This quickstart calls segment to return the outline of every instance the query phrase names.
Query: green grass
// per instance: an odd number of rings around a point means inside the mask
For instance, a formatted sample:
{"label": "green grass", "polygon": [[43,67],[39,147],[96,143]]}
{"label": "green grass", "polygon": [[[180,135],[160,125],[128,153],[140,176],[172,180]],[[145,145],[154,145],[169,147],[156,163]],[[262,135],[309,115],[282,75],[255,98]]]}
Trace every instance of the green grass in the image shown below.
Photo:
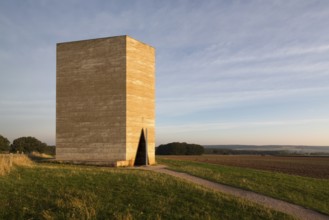
{"label": "green grass", "polygon": [[80,166],[75,166],[55,164],[38,164],[30,168],[26,167],[17,167],[8,174],[0,177],[0,219],[292,219],[290,216],[261,207],[245,201],[211,191],[169,176],[148,171]]}
{"label": "green grass", "polygon": [[297,204],[306,207],[328,214],[329,214],[329,180],[323,179],[318,179],[291,175],[275,172],[263,171],[252,169],[227,166],[204,163],[157,158],[157,162],[168,165],[170,169],[191,174],[214,182],[221,183],[245,189]]}

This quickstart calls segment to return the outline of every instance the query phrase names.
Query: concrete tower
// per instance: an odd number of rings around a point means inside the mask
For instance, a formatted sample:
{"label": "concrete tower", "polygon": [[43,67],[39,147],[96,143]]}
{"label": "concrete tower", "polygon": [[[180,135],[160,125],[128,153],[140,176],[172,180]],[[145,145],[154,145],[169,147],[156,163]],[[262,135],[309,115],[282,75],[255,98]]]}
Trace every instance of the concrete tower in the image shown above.
{"label": "concrete tower", "polygon": [[155,164],[155,49],[128,36],[120,36],[105,38],[61,43],[57,44],[57,82],[56,113],[56,160],[102,164],[108,164],[116,166],[127,166],[149,164]]}

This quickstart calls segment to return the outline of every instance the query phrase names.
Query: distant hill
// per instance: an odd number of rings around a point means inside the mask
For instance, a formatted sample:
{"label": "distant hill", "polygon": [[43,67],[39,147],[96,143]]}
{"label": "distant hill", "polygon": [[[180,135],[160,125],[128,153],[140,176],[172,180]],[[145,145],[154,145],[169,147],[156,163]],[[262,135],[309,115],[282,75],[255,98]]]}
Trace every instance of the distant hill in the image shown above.
{"label": "distant hill", "polygon": [[287,151],[296,153],[300,152],[301,153],[324,153],[329,154],[329,146],[313,146],[293,145],[202,145],[207,149],[226,149],[230,150],[249,151]]}

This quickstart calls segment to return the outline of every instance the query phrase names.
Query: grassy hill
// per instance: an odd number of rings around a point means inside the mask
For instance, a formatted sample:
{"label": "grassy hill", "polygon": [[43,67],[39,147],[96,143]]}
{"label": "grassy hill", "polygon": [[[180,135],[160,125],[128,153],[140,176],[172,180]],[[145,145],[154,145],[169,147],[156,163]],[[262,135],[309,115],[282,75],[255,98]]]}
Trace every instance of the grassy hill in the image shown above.
{"label": "grassy hill", "polygon": [[[113,168],[106,168],[53,164],[29,164],[29,166],[15,166],[9,171],[0,176],[0,219],[292,219],[288,216],[253,204],[248,202],[202,188],[166,175],[140,170]],[[5,163],[0,160],[0,165]]]}
{"label": "grassy hill", "polygon": [[[259,170],[232,166],[227,166],[219,164],[212,164],[204,157],[201,162],[196,162],[188,161],[188,157],[184,156],[186,160],[182,161],[183,157],[174,159],[174,157],[168,157],[172,159],[162,157],[157,159],[160,162],[169,166],[169,169],[187,173],[199,177],[215,182],[224,184],[252,191],[275,198],[283,200],[327,214],[329,214],[329,179],[321,179],[287,174],[276,172]],[[303,167],[303,164],[291,164],[292,166]],[[269,160],[268,163],[274,163]],[[232,159],[236,159],[235,157],[231,157]]]}

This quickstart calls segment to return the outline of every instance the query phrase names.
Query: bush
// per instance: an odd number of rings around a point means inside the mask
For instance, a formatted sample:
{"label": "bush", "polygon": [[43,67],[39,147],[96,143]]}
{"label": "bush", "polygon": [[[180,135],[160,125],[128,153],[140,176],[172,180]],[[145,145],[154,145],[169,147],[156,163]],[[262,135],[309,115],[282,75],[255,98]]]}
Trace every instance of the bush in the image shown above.
{"label": "bush", "polygon": [[41,153],[45,153],[44,152],[47,146],[46,144],[33,137],[21,137],[14,140],[11,146],[11,152],[19,152],[30,153],[34,151]]}
{"label": "bush", "polygon": [[55,146],[46,146],[43,153],[49,155],[53,155],[54,157],[56,148]]}
{"label": "bush", "polygon": [[159,145],[161,146],[157,147],[156,152],[157,155],[200,155],[204,153],[204,149],[203,146],[195,144],[189,144],[184,142],[184,143],[183,143],[176,142],[167,144],[163,145]]}
{"label": "bush", "polygon": [[10,144],[9,140],[1,135],[0,136],[0,152],[2,152],[9,151],[10,149]]}

